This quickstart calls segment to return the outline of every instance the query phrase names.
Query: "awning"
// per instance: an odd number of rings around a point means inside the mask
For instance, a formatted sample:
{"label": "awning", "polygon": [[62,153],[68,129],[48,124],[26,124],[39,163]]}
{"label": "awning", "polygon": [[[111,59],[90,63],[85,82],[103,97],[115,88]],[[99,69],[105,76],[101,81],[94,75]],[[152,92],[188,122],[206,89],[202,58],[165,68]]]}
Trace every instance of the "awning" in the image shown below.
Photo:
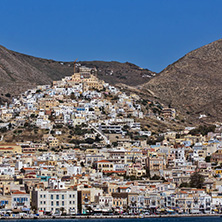
{"label": "awning", "polygon": [[12,212],[16,213],[17,212],[22,212],[22,210],[20,209],[12,209]]}

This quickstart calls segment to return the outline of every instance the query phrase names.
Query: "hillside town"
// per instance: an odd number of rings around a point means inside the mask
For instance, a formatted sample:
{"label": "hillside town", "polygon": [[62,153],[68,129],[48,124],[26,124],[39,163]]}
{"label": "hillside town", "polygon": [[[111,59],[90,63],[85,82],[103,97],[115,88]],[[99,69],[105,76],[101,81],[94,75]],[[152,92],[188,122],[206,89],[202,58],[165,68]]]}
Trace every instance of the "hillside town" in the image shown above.
{"label": "hillside town", "polygon": [[222,214],[222,124],[183,127],[178,131],[168,130],[164,132],[152,131],[145,118],[161,122],[178,122],[176,109],[169,107],[165,107],[159,103],[144,99],[135,93],[127,93],[97,78],[97,69],[83,66],[76,64],[74,68],[74,74],[54,82],[50,85],[40,85],[23,93],[18,97],[14,97],[11,103],[0,106],[0,215],[52,215],[56,216],[75,215],[142,215],[187,214]]}

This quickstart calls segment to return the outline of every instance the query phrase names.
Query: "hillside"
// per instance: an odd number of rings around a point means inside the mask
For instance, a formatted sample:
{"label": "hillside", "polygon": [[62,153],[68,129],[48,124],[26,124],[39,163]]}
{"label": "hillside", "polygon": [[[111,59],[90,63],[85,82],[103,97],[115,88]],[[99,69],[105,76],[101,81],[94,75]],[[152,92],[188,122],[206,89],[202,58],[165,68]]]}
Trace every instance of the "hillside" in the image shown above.
{"label": "hillside", "polygon": [[[114,85],[126,86],[127,90],[136,92],[148,98],[155,99],[164,104],[175,108],[183,115],[192,121],[197,120],[200,114],[205,114],[207,118],[200,119],[212,121],[222,120],[222,80],[221,76],[222,70],[222,40],[219,40],[192,51],[177,61],[170,65],[157,75],[153,72],[147,69],[143,69],[133,64],[129,63],[94,61],[80,61],[79,63],[88,67],[96,67],[98,71],[98,77]],[[9,94],[14,95],[22,92],[29,88],[33,87],[37,84],[49,84],[54,80],[58,80],[65,76],[72,75],[73,71],[73,62],[68,62],[56,61],[38,58],[12,51],[0,46],[0,101],[8,98]]]}
{"label": "hillside", "polygon": [[[73,62],[64,62],[38,58],[9,50],[2,46],[0,46],[0,93],[2,98],[6,99],[5,95],[9,93],[13,95],[20,93],[29,88],[31,88],[37,84],[50,84],[54,80],[58,80],[65,76],[72,75],[73,73]],[[90,67],[94,67],[98,68],[98,77],[112,84],[121,83],[130,85],[134,85],[141,84],[148,81],[152,77],[154,73],[146,69],[142,69],[135,65],[130,63],[109,62],[95,61],[90,62],[80,62],[81,64],[86,65]]]}
{"label": "hillside", "polygon": [[152,91],[157,98],[166,105],[174,107],[189,118],[197,119],[201,113],[207,116],[204,120],[222,120],[222,48],[222,39],[219,40],[192,51],[174,63],[170,65],[154,78],[147,83],[140,87],[143,91],[148,90]]}

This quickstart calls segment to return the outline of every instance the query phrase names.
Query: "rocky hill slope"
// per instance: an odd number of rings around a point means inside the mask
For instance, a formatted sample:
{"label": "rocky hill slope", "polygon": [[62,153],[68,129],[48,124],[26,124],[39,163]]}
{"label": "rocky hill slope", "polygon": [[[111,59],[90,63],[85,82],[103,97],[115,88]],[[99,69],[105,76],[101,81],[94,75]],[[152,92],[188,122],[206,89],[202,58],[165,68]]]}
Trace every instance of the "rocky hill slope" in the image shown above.
{"label": "rocky hill slope", "polygon": [[[200,120],[209,121],[222,120],[222,40],[219,40],[192,51],[174,63],[170,65],[157,75],[153,72],[146,69],[142,69],[134,64],[128,63],[110,62],[94,61],[86,62],[82,61],[81,64],[90,67],[96,67],[98,70],[98,77],[112,84],[130,86],[130,90],[134,89],[148,98],[155,99],[164,104],[175,108],[183,115],[192,120],[197,120],[202,113],[207,116]],[[73,71],[73,62],[66,62],[56,61],[38,58],[11,51],[1,46],[0,47],[0,98],[7,99],[8,93],[12,94],[17,94],[38,84],[49,84],[54,80],[58,80],[65,76],[72,75]]]}
{"label": "rocky hill slope", "polygon": [[[31,88],[37,84],[50,84],[54,80],[58,80],[65,76],[73,75],[73,68],[74,64],[71,62],[64,62],[38,58],[9,50],[2,46],[0,46],[0,93],[2,98],[7,98],[4,96],[8,93],[12,95],[20,93],[29,88]],[[142,69],[135,65],[130,63],[109,62],[97,61],[93,61],[89,62],[80,62],[82,65],[86,65],[90,67],[94,67],[98,68],[98,77],[112,84],[121,83],[130,85],[134,85],[141,84],[148,81],[155,73],[152,72],[146,69]]]}
{"label": "rocky hill slope", "polygon": [[166,105],[174,107],[188,117],[195,117],[197,120],[200,114],[204,114],[208,117],[202,119],[217,120],[222,120],[222,39],[221,39],[190,52],[180,59],[166,68],[154,78],[147,83],[140,87],[143,91],[148,90],[152,92],[154,96]]}

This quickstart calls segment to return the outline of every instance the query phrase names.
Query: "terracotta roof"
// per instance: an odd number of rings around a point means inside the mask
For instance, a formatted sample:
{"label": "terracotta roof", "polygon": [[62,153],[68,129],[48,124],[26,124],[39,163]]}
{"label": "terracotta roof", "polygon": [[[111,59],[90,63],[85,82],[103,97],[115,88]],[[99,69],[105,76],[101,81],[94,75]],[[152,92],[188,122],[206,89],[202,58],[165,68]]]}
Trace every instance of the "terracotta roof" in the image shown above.
{"label": "terracotta roof", "polygon": [[0,147],[0,150],[12,150],[14,148],[10,147]]}
{"label": "terracotta roof", "polygon": [[97,163],[104,162],[111,162],[107,160],[99,160],[101,161],[97,161]]}
{"label": "terracotta roof", "polygon": [[16,191],[11,194],[16,195],[21,194],[26,195],[27,193],[19,191]]}
{"label": "terracotta roof", "polygon": [[121,189],[128,189],[130,187],[118,187]]}
{"label": "terracotta roof", "polygon": [[23,168],[21,169],[28,170],[35,170],[35,168]]}
{"label": "terracotta roof", "polygon": [[132,182],[128,181],[130,182],[125,183],[128,185],[134,183]]}

